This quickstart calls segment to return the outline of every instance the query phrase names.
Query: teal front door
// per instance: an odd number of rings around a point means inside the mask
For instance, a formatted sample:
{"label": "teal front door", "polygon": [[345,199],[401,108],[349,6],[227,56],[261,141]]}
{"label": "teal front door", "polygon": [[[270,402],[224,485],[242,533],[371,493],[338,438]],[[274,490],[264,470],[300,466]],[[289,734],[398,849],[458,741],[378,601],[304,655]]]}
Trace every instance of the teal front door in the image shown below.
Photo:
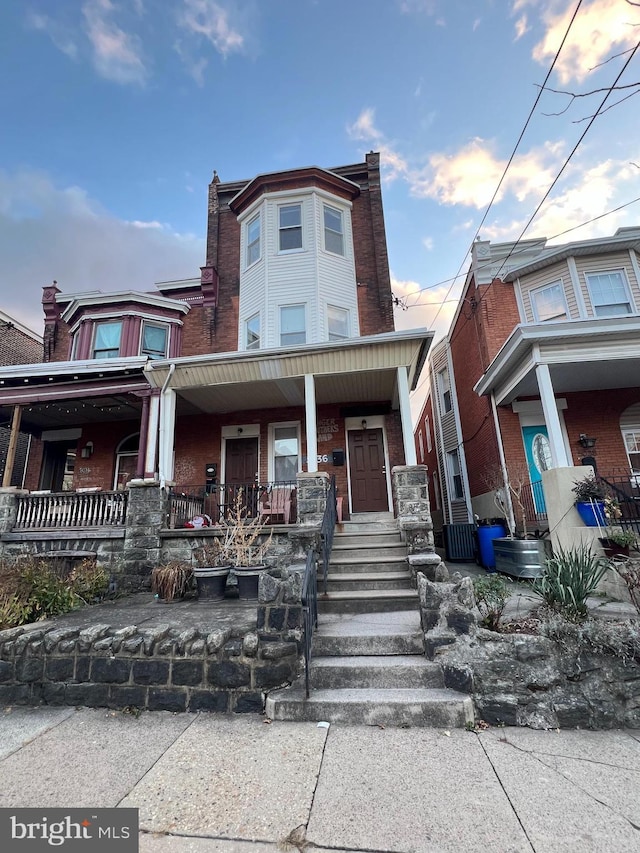
{"label": "teal front door", "polygon": [[522,432],[534,503],[536,513],[546,513],[546,505],[542,485],[542,472],[552,467],[552,461],[547,429],[545,425],[523,427]]}

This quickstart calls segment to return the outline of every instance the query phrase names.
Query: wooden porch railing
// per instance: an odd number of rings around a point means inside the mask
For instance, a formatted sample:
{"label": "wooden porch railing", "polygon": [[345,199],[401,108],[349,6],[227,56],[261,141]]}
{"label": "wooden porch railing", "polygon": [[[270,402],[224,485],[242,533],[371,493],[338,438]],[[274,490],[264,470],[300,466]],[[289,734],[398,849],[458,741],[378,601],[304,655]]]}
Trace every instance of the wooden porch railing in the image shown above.
{"label": "wooden porch railing", "polygon": [[71,527],[125,526],[128,495],[125,491],[101,491],[86,493],[67,492],[36,495],[18,495],[17,500],[17,518],[14,530],[37,529],[55,529]]}

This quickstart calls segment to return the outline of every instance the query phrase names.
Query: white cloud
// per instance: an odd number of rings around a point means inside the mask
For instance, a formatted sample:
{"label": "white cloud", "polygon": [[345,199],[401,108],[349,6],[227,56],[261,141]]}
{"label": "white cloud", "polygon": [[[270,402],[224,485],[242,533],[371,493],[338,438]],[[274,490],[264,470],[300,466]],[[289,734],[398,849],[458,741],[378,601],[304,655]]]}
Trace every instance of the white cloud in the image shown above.
{"label": "white cloud", "polygon": [[435,15],[437,8],[437,0],[397,0],[400,11],[404,14],[418,14]]}
{"label": "white cloud", "polygon": [[82,9],[86,33],[92,48],[92,59],[97,72],[105,78],[121,84],[135,83],[143,84],[147,77],[147,70],[143,61],[140,39],[134,34],[125,32],[113,20],[116,9],[111,0],[87,0]]}
{"label": "white cloud", "polygon": [[176,233],[168,225],[140,220],[129,222],[114,217],[78,186],[56,187],[47,174],[29,171],[12,174],[0,171],[0,289],[3,295],[3,310],[37,331],[42,331],[43,316],[41,306],[42,287],[56,279],[64,292],[75,292],[99,289],[105,292],[119,290],[152,290],[155,281],[194,277],[199,274],[199,267],[204,261],[204,239],[193,235]]}
{"label": "white cloud", "polygon": [[[567,41],[563,47],[555,67],[561,83],[565,85],[572,81],[582,82],[594,67],[620,51],[634,46],[637,40],[638,8],[619,0],[592,0],[582,4],[573,24]],[[574,10],[574,4],[568,4],[562,0],[546,0],[541,3],[539,14],[545,28],[545,35],[534,47],[533,58],[543,65],[548,65],[557,52]],[[525,4],[521,1],[518,5],[522,8]]]}
{"label": "white cloud", "polygon": [[423,245],[427,250],[428,251],[432,251],[434,247],[434,241],[432,237],[425,237],[421,240]]}
{"label": "white cloud", "polygon": [[214,0],[184,0],[184,7],[180,16],[180,23],[183,28],[192,33],[203,37],[211,43],[217,52],[226,58],[229,54],[242,51],[245,47],[245,37],[238,29],[230,23],[230,10]]}
{"label": "white cloud", "polygon": [[78,47],[71,31],[68,27],[47,15],[30,11],[27,16],[27,25],[35,30],[46,33],[48,35],[55,47],[70,58],[76,59],[78,54]]}
{"label": "white cloud", "polygon": [[516,41],[523,37],[530,29],[528,23],[527,15],[523,14],[516,20],[515,25],[515,39]]}
{"label": "white cloud", "polygon": [[352,139],[369,142],[375,145],[381,156],[381,163],[383,178],[386,182],[390,182],[401,176],[406,177],[409,173],[409,165],[393,146],[384,141],[384,135],[374,125],[375,112],[374,108],[364,108],[354,123],[347,127],[347,132]]}

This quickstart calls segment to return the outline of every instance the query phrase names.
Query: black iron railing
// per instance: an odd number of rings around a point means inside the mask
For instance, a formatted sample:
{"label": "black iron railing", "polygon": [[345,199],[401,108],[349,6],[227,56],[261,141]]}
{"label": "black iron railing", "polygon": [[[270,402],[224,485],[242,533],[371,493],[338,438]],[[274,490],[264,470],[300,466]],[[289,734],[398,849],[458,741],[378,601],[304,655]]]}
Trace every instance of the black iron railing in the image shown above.
{"label": "black iron railing", "polygon": [[613,524],[639,531],[640,527],[640,475],[629,472],[625,474],[608,474],[604,476],[600,475],[599,480],[605,487],[607,492],[615,501],[617,505],[614,513],[615,517],[607,519]]}
{"label": "black iron railing", "polygon": [[168,528],[181,528],[197,516],[205,517],[209,523],[217,524],[225,520],[230,520],[240,503],[244,512],[250,517],[260,516],[268,523],[295,523],[297,519],[296,481],[280,482],[228,484],[185,485],[171,491]]}
{"label": "black iron railing", "polygon": [[310,548],[307,552],[306,564],[302,587],[303,628],[304,632],[303,644],[305,671],[305,685],[306,697],[309,698],[310,686],[310,672],[311,652],[314,630],[317,626],[318,615],[317,594],[317,555],[314,548]]}
{"label": "black iron railing", "polygon": [[327,594],[327,580],[330,557],[337,518],[336,486],[335,475],[332,475],[329,488],[326,497],[326,503],[321,526],[320,537],[320,558],[322,565],[323,593]]}

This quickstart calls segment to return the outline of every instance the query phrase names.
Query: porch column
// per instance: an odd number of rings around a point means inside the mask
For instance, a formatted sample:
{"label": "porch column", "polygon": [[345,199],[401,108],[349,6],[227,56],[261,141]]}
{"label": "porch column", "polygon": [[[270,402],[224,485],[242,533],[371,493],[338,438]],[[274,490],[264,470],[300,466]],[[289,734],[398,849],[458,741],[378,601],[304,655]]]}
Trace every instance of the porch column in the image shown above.
{"label": "porch column", "polygon": [[11,427],[10,436],[2,483],[2,487],[9,487],[11,484],[11,478],[15,460],[21,420],[21,415],[22,411],[21,406],[17,405],[14,408]]}
{"label": "porch column", "polygon": [[136,470],[136,478],[139,479],[144,477],[149,421],[149,397],[145,395],[142,399],[142,407],[139,442]]}
{"label": "porch column", "polygon": [[406,466],[417,465],[417,458],[413,433],[407,372],[406,367],[401,366],[397,368],[397,384],[404,448],[405,462]]}
{"label": "porch column", "polygon": [[553,467],[569,467],[570,463],[567,457],[562,432],[548,364],[537,364],[535,370],[546,424],[549,438]]}
{"label": "porch column", "polygon": [[307,455],[307,472],[314,473],[318,471],[317,458],[317,428],[315,387],[314,378],[313,374],[305,374],[305,407],[306,429]]}
{"label": "porch column", "polygon": [[163,391],[160,401],[160,436],[159,459],[159,475],[160,483],[163,487],[167,481],[173,482],[174,474],[174,455],[173,450],[174,446],[176,401],[176,392],[168,388]]}
{"label": "porch column", "polygon": [[149,416],[146,447],[146,455],[144,469],[144,474],[145,478],[149,478],[154,477],[157,469],[156,463],[158,448],[158,434],[160,411],[160,395],[154,388],[149,399]]}

